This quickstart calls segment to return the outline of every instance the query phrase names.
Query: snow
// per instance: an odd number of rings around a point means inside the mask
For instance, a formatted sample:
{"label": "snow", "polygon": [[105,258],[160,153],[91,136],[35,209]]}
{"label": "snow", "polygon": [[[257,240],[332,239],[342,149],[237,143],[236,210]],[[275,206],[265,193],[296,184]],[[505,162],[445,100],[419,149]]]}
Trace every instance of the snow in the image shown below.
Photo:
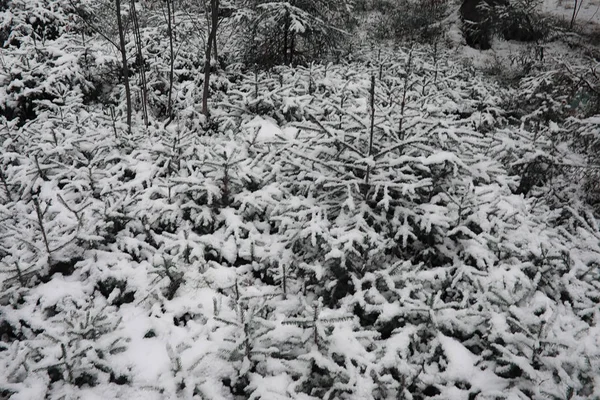
{"label": "snow", "polygon": [[[596,203],[588,199],[594,176],[587,169],[597,158],[588,142],[597,137],[598,117],[576,110],[555,109],[551,100],[567,88],[551,76],[560,63],[535,64],[525,79],[506,84],[476,68],[507,67],[527,46],[497,40],[491,52],[443,46],[435,66],[429,44],[381,46],[382,78],[376,80],[375,128],[370,152],[370,79],[379,62],[378,48],[361,48],[340,63],[255,71],[232,66],[211,76],[210,120],[198,113],[202,77],[195,65],[199,40],[192,34],[179,44],[173,95],[174,120],[159,113],[168,100],[161,84],[169,67],[165,42],[149,40],[161,31],[151,22],[163,17],[150,11],[143,23],[145,51],[153,51],[147,72],[152,86],[150,123],[146,128],[137,109],[130,134],[124,122],[123,87],[117,80],[102,81],[111,105],[81,95],[88,76],[105,77],[117,61],[96,38],[88,37],[85,50],[68,35],[40,49],[27,42],[3,49],[10,77],[0,77],[4,108],[17,112],[20,99],[46,90],[57,99],[32,102],[32,116],[25,121],[0,120],[0,390],[17,399],[225,399],[346,399],[431,398],[437,400],[523,398],[532,386],[536,395],[567,399],[566,387],[575,388],[573,399],[593,398],[599,391],[600,334],[597,308],[600,250]],[[537,160],[581,166],[577,171],[534,171]],[[558,39],[545,47],[554,56],[580,57]],[[397,101],[407,76],[407,107],[401,112]],[[594,16],[592,0],[585,2],[578,20]],[[59,261],[74,268],[55,273],[48,261]],[[542,178],[525,194],[519,184],[538,176]],[[10,12],[40,2],[14,0]],[[197,30],[178,14],[178,29]],[[136,70],[131,83],[134,94],[140,91]],[[433,388],[441,392],[433,397],[422,393]],[[413,57],[410,72],[407,65],[409,50]],[[460,35],[453,24],[450,36]]]}
{"label": "snow", "polygon": [[85,398],[87,400],[117,400],[121,399],[140,400],[161,400],[165,398],[159,391],[150,389],[140,388],[142,389],[133,390],[113,384],[109,386],[104,385],[100,388],[83,388],[80,393],[81,398]]}
{"label": "snow", "polygon": [[244,128],[249,129],[253,128],[255,131],[254,140],[258,142],[268,142],[277,140],[283,138],[293,138],[294,130],[289,129],[283,130],[272,120],[257,116],[245,124]]}
{"label": "snow", "polygon": [[288,387],[294,384],[292,380],[287,374],[279,374],[281,375],[263,377],[257,374],[252,374],[252,376],[249,387],[254,389],[254,393],[248,399],[256,399],[267,398],[275,400],[284,399],[290,399],[288,392]]}
{"label": "snow", "polygon": [[236,274],[235,270],[213,263],[206,271],[203,275],[204,279],[210,284],[211,288],[218,289],[223,289],[228,288],[235,284],[236,280]]}
{"label": "snow", "polygon": [[[165,344],[162,338],[158,337],[148,338],[143,337],[151,330],[161,332],[160,326],[154,324],[143,315],[133,315],[124,320],[123,331],[127,337],[132,338],[126,351],[115,356],[115,362],[122,372],[131,371],[136,380],[136,385],[143,386],[152,386],[164,376],[169,374],[170,361]],[[129,311],[135,313],[135,308]]]}
{"label": "snow", "polygon": [[448,362],[444,376],[448,379],[459,382],[467,382],[471,384],[472,388],[488,392],[486,393],[495,392],[500,395],[508,384],[504,379],[497,376],[491,371],[480,369],[477,365],[480,360],[459,342],[453,338],[444,335],[440,333],[437,337],[443,350]]}
{"label": "snow", "polygon": [[398,365],[400,359],[404,359],[408,358],[409,346],[411,337],[417,330],[417,328],[413,326],[409,326],[400,330],[394,334],[392,336],[386,343],[385,353],[380,361],[385,367],[393,367]]}
{"label": "snow", "polygon": [[26,383],[25,387],[20,389],[17,393],[13,394],[10,398],[13,400],[36,400],[44,397],[46,390],[46,382],[40,380],[39,382],[31,381]]}
{"label": "snow", "polygon": [[39,305],[43,308],[51,307],[66,299],[70,299],[73,301],[77,302],[88,297],[91,289],[88,284],[88,287],[82,286],[80,282],[74,279],[66,277],[58,277],[50,284],[45,284],[40,286],[37,294],[39,297]]}
{"label": "snow", "polygon": [[[576,12],[576,17],[575,22],[577,26],[595,29],[600,22],[600,2],[597,0],[570,1],[566,0],[543,0],[541,7],[541,11],[551,15],[557,16],[567,22],[570,22],[574,11]],[[577,9],[574,9],[575,4],[577,4]]]}
{"label": "snow", "polygon": [[77,62],[77,58],[73,55],[63,54],[65,55],[62,55],[54,61],[55,65],[58,67],[64,66],[66,64],[74,64]]}

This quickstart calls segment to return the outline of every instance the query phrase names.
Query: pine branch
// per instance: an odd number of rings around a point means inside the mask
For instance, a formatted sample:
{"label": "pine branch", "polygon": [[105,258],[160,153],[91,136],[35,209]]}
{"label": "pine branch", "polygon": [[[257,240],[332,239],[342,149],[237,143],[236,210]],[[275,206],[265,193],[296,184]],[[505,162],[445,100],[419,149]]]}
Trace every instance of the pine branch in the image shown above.
{"label": "pine branch", "polygon": [[353,146],[337,138],[337,135],[336,135],[328,130],[314,115],[309,113],[308,115],[311,120],[317,124],[322,131],[327,134],[330,138],[334,138],[335,141],[348,149],[363,158],[366,156],[356,148]]}

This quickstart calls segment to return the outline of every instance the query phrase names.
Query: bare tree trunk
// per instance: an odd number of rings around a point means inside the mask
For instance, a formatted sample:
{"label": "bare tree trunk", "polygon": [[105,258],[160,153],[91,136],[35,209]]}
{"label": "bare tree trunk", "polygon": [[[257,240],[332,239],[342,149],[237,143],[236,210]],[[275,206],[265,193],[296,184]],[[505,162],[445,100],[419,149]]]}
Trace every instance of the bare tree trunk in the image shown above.
{"label": "bare tree trunk", "polygon": [[405,133],[403,129],[404,116],[406,104],[407,94],[409,90],[409,80],[411,76],[412,72],[413,44],[412,44],[409,52],[408,57],[404,79],[401,105],[398,135],[400,140],[405,140]]}
{"label": "bare tree trunk", "polygon": [[173,34],[173,28],[175,15],[174,14],[174,5],[172,0],[166,0],[167,12],[167,25],[169,40],[170,61],[169,82],[167,113],[170,122],[172,118],[172,94],[174,78],[174,57]]}
{"label": "bare tree trunk", "polygon": [[[374,127],[375,109],[375,75],[371,76],[370,101],[371,112],[370,119],[369,142],[369,146],[368,150],[367,157],[371,157],[373,150]],[[365,178],[365,190],[364,192],[365,198],[368,193],[369,189],[369,183],[371,171],[371,165],[369,164],[366,171]]]}
{"label": "bare tree trunk", "polygon": [[574,27],[577,16],[581,8],[583,1],[584,0],[574,0],[574,5],[572,17],[570,23],[569,29],[572,30]]}
{"label": "bare tree trunk", "polygon": [[578,0],[574,0],[574,4],[572,16],[569,27],[570,30],[572,30],[575,22],[577,10]]}
{"label": "bare tree trunk", "polygon": [[127,62],[127,55],[126,51],[124,31],[123,26],[121,15],[121,0],[115,0],[115,4],[119,37],[119,48],[121,55],[123,80],[125,88],[126,96],[126,102],[127,122],[129,133],[131,133],[132,121],[132,111],[131,94],[129,80],[129,70]]}
{"label": "bare tree trunk", "polygon": [[[215,22],[213,18],[213,22],[217,28],[215,28],[215,32],[213,36],[213,56],[216,63],[216,65],[220,65],[219,62],[218,55],[217,38],[218,18],[218,13],[217,16],[217,21]],[[218,3],[217,6],[218,8]]]}
{"label": "bare tree trunk", "polygon": [[215,61],[219,62],[218,61],[217,44],[217,33],[219,22],[219,0],[211,0],[211,11],[212,9],[211,18],[212,18],[211,25],[211,32],[212,40],[214,48],[214,53]]}
{"label": "bare tree trunk", "polygon": [[219,0],[211,0],[211,16],[210,31],[206,46],[205,58],[204,73],[203,98],[202,101],[202,112],[208,119],[209,115],[208,105],[209,89],[209,84],[211,69],[211,54],[213,46],[212,45],[214,40],[216,43],[216,36],[218,25],[218,16]]}
{"label": "bare tree trunk", "polygon": [[148,127],[148,96],[146,76],[145,69],[145,62],[143,57],[143,53],[141,37],[141,32],[139,26],[139,21],[137,15],[135,4],[135,0],[130,0],[131,10],[131,16],[133,24],[134,30],[134,34],[137,52],[137,59],[139,64],[142,96],[141,97],[142,110],[144,121],[145,126]]}

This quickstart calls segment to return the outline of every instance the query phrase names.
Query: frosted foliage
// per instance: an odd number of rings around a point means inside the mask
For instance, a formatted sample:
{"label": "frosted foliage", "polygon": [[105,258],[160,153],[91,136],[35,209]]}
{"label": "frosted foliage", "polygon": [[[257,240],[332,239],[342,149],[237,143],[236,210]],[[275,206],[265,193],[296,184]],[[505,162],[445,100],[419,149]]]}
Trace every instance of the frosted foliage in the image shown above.
{"label": "frosted foliage", "polygon": [[[165,115],[169,64],[165,41],[152,40],[163,28],[163,8],[149,3],[140,22],[150,82],[150,124],[143,126],[136,99],[131,133],[124,124],[122,81],[106,79],[118,63],[104,38],[69,20],[68,3],[17,2],[3,13],[3,24],[19,24],[3,50],[0,176],[0,399],[374,399],[592,399],[600,397],[600,333],[598,328],[600,289],[600,233],[590,167],[596,156],[598,118],[589,114],[561,120],[560,102],[537,103],[545,74],[534,75],[509,88],[467,67],[450,51],[417,46],[378,51],[359,48],[345,62],[274,68],[269,71],[215,68],[209,120],[199,117],[200,76],[195,57],[202,41],[191,33],[198,22],[176,8],[181,30],[175,39],[182,49],[174,63],[173,118]],[[42,44],[33,43],[31,14],[57,28]],[[100,3],[80,5],[99,18],[113,10]],[[290,29],[299,34],[308,27],[299,10]],[[132,63],[132,91],[139,93],[139,72]],[[522,119],[507,106],[523,99]],[[281,4],[265,3],[261,8],[281,11]],[[87,46],[73,46],[84,30]]]}

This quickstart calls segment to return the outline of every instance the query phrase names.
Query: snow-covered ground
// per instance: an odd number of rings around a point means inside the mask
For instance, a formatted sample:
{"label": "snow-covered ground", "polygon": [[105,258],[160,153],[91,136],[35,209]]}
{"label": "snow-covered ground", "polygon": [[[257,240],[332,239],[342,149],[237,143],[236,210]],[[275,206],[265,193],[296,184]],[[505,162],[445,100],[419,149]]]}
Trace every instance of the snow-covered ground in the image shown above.
{"label": "snow-covered ground", "polygon": [[[457,47],[455,26],[450,34],[454,47],[434,49],[431,45],[362,48],[343,62],[250,71],[221,71],[213,77],[210,124],[198,114],[199,71],[182,61],[173,96],[179,114],[171,121],[155,119],[146,128],[137,112],[131,133],[123,122],[123,105],[85,99],[81,87],[106,64],[83,64],[88,57],[103,60],[103,47],[83,48],[79,35],[48,39],[46,48],[31,40],[3,50],[3,107],[32,106],[21,120],[0,118],[0,400],[202,399],[211,400],[380,400],[399,399],[447,400],[600,399],[600,232],[594,188],[600,136],[591,90],[580,84],[588,65],[567,72],[546,60],[526,70],[527,50],[536,46],[498,41],[491,52]],[[550,44],[545,57],[571,56],[573,65],[581,58],[559,41]],[[494,63],[516,70],[510,85],[485,69]],[[148,81],[157,82],[167,65],[158,52]],[[163,105],[166,85],[156,85],[151,104]],[[122,87],[115,78],[111,93],[119,99]],[[133,93],[139,93],[139,80],[131,79]]]}
{"label": "snow-covered ground", "polygon": [[569,25],[575,13],[574,28],[582,29],[588,32],[592,32],[597,31],[600,23],[600,0],[544,0],[541,7],[541,11],[559,18]]}

